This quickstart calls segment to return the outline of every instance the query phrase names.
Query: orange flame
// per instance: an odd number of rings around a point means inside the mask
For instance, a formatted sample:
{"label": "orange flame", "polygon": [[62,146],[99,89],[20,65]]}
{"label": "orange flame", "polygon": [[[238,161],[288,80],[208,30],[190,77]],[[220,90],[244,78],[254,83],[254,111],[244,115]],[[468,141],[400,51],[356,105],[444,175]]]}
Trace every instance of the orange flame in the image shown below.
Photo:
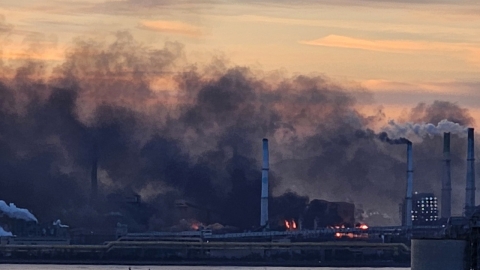
{"label": "orange flame", "polygon": [[362,224],[358,227],[363,230],[367,230],[369,228],[366,224]]}
{"label": "orange flame", "polygon": [[292,220],[292,228],[295,229],[297,228],[297,226],[294,220]]}
{"label": "orange flame", "polygon": [[290,229],[290,225],[288,221],[287,220],[283,221],[285,222],[285,227],[288,229]]}

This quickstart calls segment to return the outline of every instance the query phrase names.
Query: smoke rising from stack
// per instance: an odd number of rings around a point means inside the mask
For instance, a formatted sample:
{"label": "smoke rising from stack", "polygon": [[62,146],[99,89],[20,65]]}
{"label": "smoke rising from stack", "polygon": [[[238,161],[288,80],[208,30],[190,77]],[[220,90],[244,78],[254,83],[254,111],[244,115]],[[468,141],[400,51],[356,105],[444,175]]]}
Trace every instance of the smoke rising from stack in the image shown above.
{"label": "smoke rising from stack", "polygon": [[[86,218],[109,210],[104,199],[109,193],[130,194],[139,193],[144,201],[155,208],[155,219],[165,226],[176,224],[174,200],[187,199],[212,210],[212,221],[244,228],[259,227],[261,182],[259,138],[270,137],[270,218],[283,210],[275,207],[285,200],[302,200],[305,196],[333,201],[352,200],[367,207],[398,217],[398,202],[404,199],[405,163],[402,149],[386,146],[375,136],[358,136],[358,131],[365,130],[385,119],[362,114],[357,109],[356,95],[369,100],[372,96],[367,90],[353,92],[322,76],[291,76],[274,81],[245,67],[230,67],[217,61],[205,66],[181,66],[184,50],[180,43],[166,43],[163,49],[150,49],[138,43],[126,32],[120,32],[113,43],[102,44],[89,40],[78,40],[67,53],[65,62],[54,68],[50,77],[38,77],[46,63],[30,61],[21,66],[8,68],[17,72],[0,80],[0,197],[33,210],[39,218],[54,220],[59,218],[72,226],[95,220]],[[416,145],[415,159],[426,172],[416,172],[420,189],[434,187],[438,169],[438,158],[433,155],[442,139],[438,136]],[[98,143],[98,209],[87,208],[92,185],[92,144]],[[463,165],[456,156],[465,154],[453,150],[452,155],[452,170]],[[451,114],[463,109],[449,103]],[[432,121],[426,114],[424,122]]]}
{"label": "smoke rising from stack", "polygon": [[474,124],[473,117],[469,113],[468,109],[464,108],[460,108],[457,104],[446,101],[441,101],[437,100],[432,103],[433,104],[419,103],[416,107],[412,108],[406,119],[402,119],[401,118],[402,122],[419,123],[438,123],[443,120],[446,119],[454,123],[457,123],[462,126],[468,126]]}
{"label": "smoke rising from stack", "polygon": [[37,218],[28,210],[23,208],[17,208],[15,204],[12,203],[8,204],[4,201],[0,199],[0,212],[6,215],[11,218],[16,219],[21,219],[27,221],[31,221],[38,222]]}
{"label": "smoke rising from stack", "polygon": [[389,138],[387,133],[385,132],[381,132],[378,136],[378,137],[381,141],[386,142],[393,145],[400,144],[411,144],[411,143],[408,139],[401,137],[403,138],[393,139]]}
{"label": "smoke rising from stack", "polygon": [[8,232],[3,229],[4,228],[0,226],[0,237],[13,236],[11,232]]}
{"label": "smoke rising from stack", "polygon": [[404,204],[404,211],[402,214],[405,227],[406,226],[412,226],[412,207],[413,185],[413,151],[412,142],[405,138],[391,139],[386,132],[382,132],[377,136],[381,141],[386,142],[393,145],[403,144],[407,144],[407,173],[406,190]]}
{"label": "smoke rising from stack", "polygon": [[437,136],[441,135],[446,132],[463,136],[467,135],[467,128],[459,124],[443,119],[437,125],[430,123],[410,123],[410,122],[399,124],[393,120],[389,121],[389,125],[384,128],[384,132],[393,138],[416,138],[421,140],[427,136]]}

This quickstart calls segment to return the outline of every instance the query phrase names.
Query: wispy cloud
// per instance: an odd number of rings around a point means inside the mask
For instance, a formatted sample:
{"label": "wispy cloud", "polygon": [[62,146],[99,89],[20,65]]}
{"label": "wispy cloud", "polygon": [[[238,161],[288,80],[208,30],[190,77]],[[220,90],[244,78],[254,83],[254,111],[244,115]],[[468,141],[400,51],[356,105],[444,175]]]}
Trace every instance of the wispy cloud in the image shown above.
{"label": "wispy cloud", "polygon": [[429,36],[452,37],[456,37],[459,39],[465,39],[465,37],[472,36],[472,32],[477,30],[473,24],[471,29],[462,25],[461,27],[448,25],[420,24],[413,22],[383,22],[381,23],[357,19],[352,21],[353,20],[337,19],[307,19],[289,18],[269,16],[249,15],[239,15],[239,20],[247,22],[251,22],[268,23],[282,25],[304,26],[311,27],[320,27],[332,29],[344,29],[368,32],[376,32],[380,31],[386,33],[403,33],[414,34],[420,36],[428,35]]}
{"label": "wispy cloud", "polygon": [[50,50],[50,51],[42,53],[33,53],[20,50],[7,50],[9,51],[4,51],[1,55],[0,53],[0,58],[7,60],[34,60],[51,61],[59,63],[64,60],[63,52],[59,51]]}
{"label": "wispy cloud", "polygon": [[361,6],[359,5],[380,6],[394,6],[403,7],[423,5],[468,5],[473,3],[468,0],[459,0],[455,1],[449,0],[242,0],[242,2],[245,2],[257,4],[263,4],[288,5],[294,6],[303,5],[354,5]]}
{"label": "wispy cloud", "polygon": [[174,5],[178,5],[207,4],[211,4],[218,3],[221,1],[215,0],[128,0],[126,1],[112,1],[115,2],[122,2],[127,3],[134,6],[151,7],[161,6]]}
{"label": "wispy cloud", "polygon": [[480,99],[480,94],[478,90],[480,86],[480,81],[467,82],[463,81],[428,82],[410,82],[410,83],[386,80],[378,79],[373,79],[371,80],[366,80],[361,82],[362,86],[376,93],[390,93],[401,92],[410,94],[411,93],[436,94],[437,95],[453,95],[459,97],[464,97],[468,98],[472,96],[478,96]]}
{"label": "wispy cloud", "polygon": [[4,16],[0,14],[0,35],[9,33],[13,28],[13,26],[9,24],[7,24]]}
{"label": "wispy cloud", "polygon": [[216,4],[217,0],[109,0],[96,5],[89,11],[108,14],[117,14],[135,16],[141,14],[146,14],[155,15],[168,13],[169,14],[173,11],[182,11],[186,13],[196,14],[203,11],[207,11],[211,9],[212,5]]}
{"label": "wispy cloud", "polygon": [[402,40],[376,40],[360,39],[351,37],[335,35],[329,35],[318,39],[307,41],[300,41],[301,44],[320,46],[334,47],[358,49],[374,51],[405,53],[419,51],[458,51],[472,49],[476,49],[468,44],[458,43],[448,43],[424,41]]}
{"label": "wispy cloud", "polygon": [[138,26],[138,28],[157,32],[162,32],[176,34],[191,36],[195,37],[199,37],[203,35],[202,29],[199,27],[185,23],[176,21],[171,21],[158,20],[154,21],[141,21]]}
{"label": "wispy cloud", "polygon": [[478,64],[480,64],[480,48],[477,44],[465,43],[455,43],[431,41],[403,40],[380,40],[362,39],[344,36],[334,35],[329,35],[318,39],[303,41],[299,41],[299,43],[307,45],[342,48],[366,50],[370,51],[396,53],[460,53],[468,61]]}

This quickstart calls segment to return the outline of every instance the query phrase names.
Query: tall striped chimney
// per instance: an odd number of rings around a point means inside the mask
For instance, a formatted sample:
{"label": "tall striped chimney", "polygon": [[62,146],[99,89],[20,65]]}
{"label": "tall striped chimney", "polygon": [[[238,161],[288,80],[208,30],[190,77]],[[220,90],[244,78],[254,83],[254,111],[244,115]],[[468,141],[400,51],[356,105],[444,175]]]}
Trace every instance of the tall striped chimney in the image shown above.
{"label": "tall striped chimney", "polygon": [[475,171],[474,138],[474,128],[468,128],[468,137],[467,160],[467,167],[466,184],[465,209],[464,213],[467,217],[474,213],[475,205]]}
{"label": "tall striped chimney", "polygon": [[263,141],[263,156],[262,173],[262,177],[261,200],[261,209],[260,226],[264,227],[268,227],[268,185],[269,163],[269,156],[268,143],[268,139],[264,138]]}
{"label": "tall striped chimney", "polygon": [[97,197],[98,189],[97,173],[98,163],[98,146],[96,142],[95,142],[92,148],[93,148],[92,159],[91,178],[91,198],[92,202],[95,202]]}
{"label": "tall striped chimney", "polygon": [[443,153],[445,165],[444,167],[444,171],[442,179],[441,208],[441,218],[446,219],[451,218],[451,190],[452,192],[451,183],[451,168],[450,145],[450,133],[444,133],[444,144]]}
{"label": "tall striped chimney", "polygon": [[412,143],[408,141],[407,146],[407,183],[406,187],[405,208],[405,226],[407,226],[411,227],[412,225],[412,206],[413,184],[413,156]]}

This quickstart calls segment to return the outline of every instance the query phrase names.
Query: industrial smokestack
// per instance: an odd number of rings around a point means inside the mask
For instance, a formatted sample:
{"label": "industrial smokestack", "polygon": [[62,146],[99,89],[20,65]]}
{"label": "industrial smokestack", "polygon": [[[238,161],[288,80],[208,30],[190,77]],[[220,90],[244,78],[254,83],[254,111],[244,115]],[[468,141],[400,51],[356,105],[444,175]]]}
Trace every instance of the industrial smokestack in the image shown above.
{"label": "industrial smokestack", "polygon": [[469,216],[473,213],[475,206],[475,174],[474,141],[474,128],[468,128],[468,139],[467,162],[467,168],[466,185],[465,208],[465,216]]}
{"label": "industrial smokestack", "polygon": [[413,182],[413,155],[412,144],[409,140],[407,143],[407,184],[406,188],[405,209],[405,225],[410,227],[411,225],[412,227],[412,204]]}
{"label": "industrial smokestack", "polygon": [[98,191],[97,171],[98,165],[98,148],[97,143],[94,143],[93,147],[92,160],[91,180],[91,199],[93,203],[96,200]]}
{"label": "industrial smokestack", "polygon": [[262,174],[262,178],[261,201],[261,209],[260,226],[264,227],[268,227],[268,184],[269,162],[269,156],[268,143],[268,139],[264,138],[263,141],[263,155]]}
{"label": "industrial smokestack", "polygon": [[451,215],[451,169],[450,146],[450,133],[444,133],[444,145],[443,152],[445,165],[444,168],[444,172],[442,180],[442,187],[441,208],[441,217],[444,219],[448,219]]}

